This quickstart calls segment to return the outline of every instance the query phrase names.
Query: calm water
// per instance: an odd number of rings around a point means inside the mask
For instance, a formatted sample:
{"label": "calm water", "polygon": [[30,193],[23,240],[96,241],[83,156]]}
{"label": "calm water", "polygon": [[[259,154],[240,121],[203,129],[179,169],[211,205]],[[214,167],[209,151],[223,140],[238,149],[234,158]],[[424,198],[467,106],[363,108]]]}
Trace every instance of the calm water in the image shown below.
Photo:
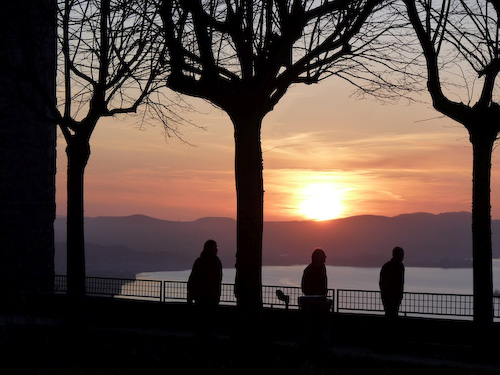
{"label": "calm water", "polygon": [[[453,269],[406,267],[405,291],[410,292],[448,293],[463,294],[472,294],[472,269]],[[348,267],[327,266],[328,284],[329,288],[338,289],[349,289],[378,290],[378,281],[380,268]],[[300,287],[300,283],[305,264],[295,266],[264,266],[262,272],[264,285],[291,286]],[[184,271],[150,272],[138,274],[136,279],[159,279],[181,281],[187,281],[191,270]],[[493,269],[494,289],[500,289],[500,258],[493,261]],[[235,269],[223,269],[223,283],[234,283]]]}

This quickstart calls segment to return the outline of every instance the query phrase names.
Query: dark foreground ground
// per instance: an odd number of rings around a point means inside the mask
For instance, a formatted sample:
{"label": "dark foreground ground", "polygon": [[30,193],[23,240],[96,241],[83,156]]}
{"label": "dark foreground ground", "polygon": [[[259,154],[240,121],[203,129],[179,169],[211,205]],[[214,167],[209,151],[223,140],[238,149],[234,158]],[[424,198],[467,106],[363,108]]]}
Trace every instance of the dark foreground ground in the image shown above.
{"label": "dark foreground ground", "polygon": [[396,326],[388,330],[383,317],[337,314],[330,317],[330,343],[319,351],[309,351],[303,340],[303,321],[299,311],[266,311],[256,341],[238,340],[235,335],[236,311],[230,307],[221,307],[214,322],[214,336],[202,341],[195,335],[193,310],[184,304],[160,304],[126,301],[93,299],[87,304],[88,316],[85,325],[74,326],[67,318],[64,305],[50,302],[50,308],[44,307],[42,312],[17,314],[9,313],[1,315],[0,334],[0,369],[6,374],[184,374],[374,374],[430,375],[439,374],[500,374],[500,337],[497,325],[479,347],[475,327],[469,322],[401,318]]}

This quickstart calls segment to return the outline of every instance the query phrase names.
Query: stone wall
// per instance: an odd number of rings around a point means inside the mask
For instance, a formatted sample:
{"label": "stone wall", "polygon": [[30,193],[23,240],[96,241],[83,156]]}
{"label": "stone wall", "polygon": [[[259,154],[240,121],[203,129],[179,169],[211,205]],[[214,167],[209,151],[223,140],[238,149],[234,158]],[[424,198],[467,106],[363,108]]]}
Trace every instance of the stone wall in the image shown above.
{"label": "stone wall", "polygon": [[0,291],[17,297],[50,290],[54,271],[54,239],[53,224],[55,217],[55,170],[56,148],[56,125],[49,109],[55,105],[56,59],[56,17],[54,0],[18,0],[3,2],[0,13],[0,111]]}

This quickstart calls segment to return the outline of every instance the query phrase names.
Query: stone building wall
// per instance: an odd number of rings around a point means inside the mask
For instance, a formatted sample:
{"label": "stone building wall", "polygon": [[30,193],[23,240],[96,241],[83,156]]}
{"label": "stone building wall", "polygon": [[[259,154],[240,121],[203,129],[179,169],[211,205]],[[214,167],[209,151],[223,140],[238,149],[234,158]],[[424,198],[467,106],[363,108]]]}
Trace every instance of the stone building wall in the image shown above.
{"label": "stone building wall", "polygon": [[17,0],[3,2],[0,11],[0,96],[0,292],[9,295],[14,291],[14,296],[24,296],[51,289],[54,271],[54,239],[53,224],[55,217],[55,190],[56,126],[49,109],[55,102],[56,54],[56,25],[55,0]]}

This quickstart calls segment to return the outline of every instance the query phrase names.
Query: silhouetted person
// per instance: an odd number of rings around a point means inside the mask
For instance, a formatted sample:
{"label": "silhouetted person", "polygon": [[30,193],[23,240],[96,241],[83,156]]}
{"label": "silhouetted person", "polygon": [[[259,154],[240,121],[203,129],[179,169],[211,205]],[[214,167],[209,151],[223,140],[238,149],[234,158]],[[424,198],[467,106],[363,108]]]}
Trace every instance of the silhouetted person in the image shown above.
{"label": "silhouetted person", "polygon": [[323,250],[317,247],[312,254],[312,261],[304,270],[301,284],[304,295],[324,295],[326,298],[327,292],[327,278],[325,262],[326,260],[326,256]]}
{"label": "silhouetted person", "polygon": [[203,250],[199,258],[196,259],[193,265],[191,273],[189,277],[187,287],[188,296],[187,298],[190,305],[194,300],[197,314],[196,314],[198,334],[204,335],[208,334],[215,323],[214,320],[216,307],[219,303],[221,294],[222,266],[217,254],[218,249],[217,244],[214,240],[209,240],[205,242]]}
{"label": "silhouetted person", "polygon": [[299,305],[302,311],[304,325],[303,342],[307,355],[321,356],[329,341],[329,315],[331,303],[327,298],[327,276],[325,263],[326,259],[325,251],[317,247],[312,254],[312,262],[304,269],[301,285],[304,296],[299,298]]}
{"label": "silhouetted person", "polygon": [[402,262],[404,257],[404,250],[400,247],[395,247],[392,252],[392,259],[384,264],[380,272],[379,284],[386,317],[391,318],[397,318],[399,309],[403,295],[404,284],[405,268]]}

